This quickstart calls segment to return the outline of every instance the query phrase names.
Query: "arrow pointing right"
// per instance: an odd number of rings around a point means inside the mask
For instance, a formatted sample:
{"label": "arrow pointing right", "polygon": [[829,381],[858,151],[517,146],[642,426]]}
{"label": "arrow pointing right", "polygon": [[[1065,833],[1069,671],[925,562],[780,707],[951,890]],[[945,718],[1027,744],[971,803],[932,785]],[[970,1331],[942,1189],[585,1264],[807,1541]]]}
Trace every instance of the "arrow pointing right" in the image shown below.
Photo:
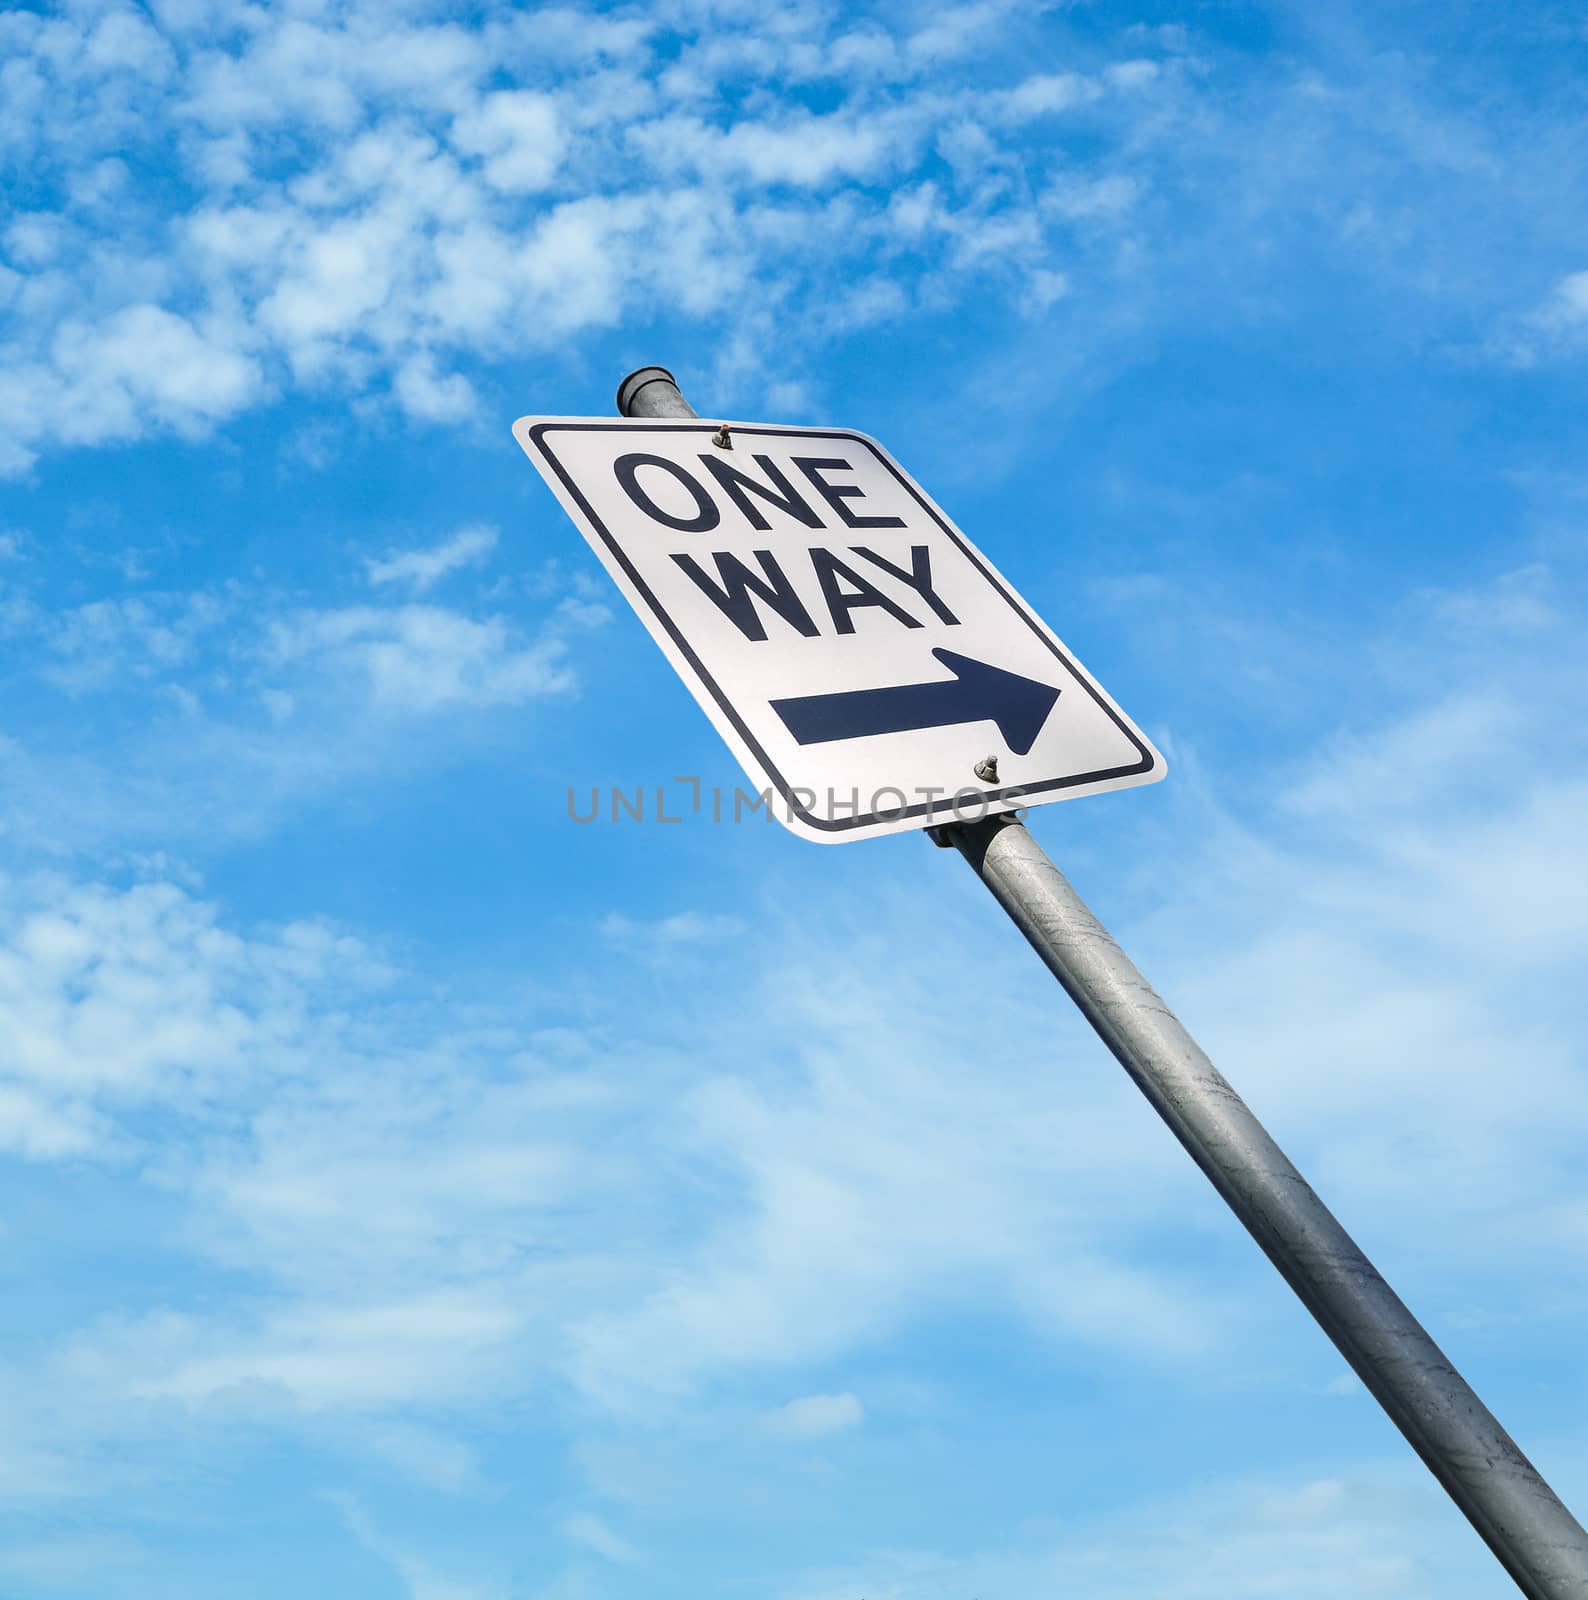
{"label": "arrow pointing right", "polygon": [[774,700],[770,704],[798,743],[805,745],[979,721],[994,721],[1010,750],[1019,756],[1028,753],[1061,693],[1060,689],[937,647],[931,654],[955,675],[949,679],[915,684]]}

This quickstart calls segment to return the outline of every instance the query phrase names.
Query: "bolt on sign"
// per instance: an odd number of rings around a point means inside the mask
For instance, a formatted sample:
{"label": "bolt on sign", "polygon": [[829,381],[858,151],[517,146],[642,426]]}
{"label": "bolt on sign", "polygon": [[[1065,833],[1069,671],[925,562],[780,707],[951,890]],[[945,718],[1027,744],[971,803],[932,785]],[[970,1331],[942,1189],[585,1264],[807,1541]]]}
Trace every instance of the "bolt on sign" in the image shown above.
{"label": "bolt on sign", "polygon": [[771,792],[774,813],[803,838],[838,843],[1156,781],[1165,772],[1162,757],[1011,586],[877,441],[848,430],[673,420],[525,417],[513,426],[520,443],[758,789]]}

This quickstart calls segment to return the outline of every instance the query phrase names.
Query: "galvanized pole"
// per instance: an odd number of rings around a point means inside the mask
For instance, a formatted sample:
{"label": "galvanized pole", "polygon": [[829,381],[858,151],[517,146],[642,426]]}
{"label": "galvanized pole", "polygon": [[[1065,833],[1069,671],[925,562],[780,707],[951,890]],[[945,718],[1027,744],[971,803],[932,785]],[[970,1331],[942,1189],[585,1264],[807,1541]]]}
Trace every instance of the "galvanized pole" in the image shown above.
{"label": "galvanized pole", "polygon": [[[1010,816],[930,830],[938,843],[958,848],[1137,1085],[1490,1548],[1529,1600],[1588,1600],[1588,1535],[1410,1312],[1023,826]],[[696,417],[666,369],[650,367],[630,375],[619,388],[618,406],[624,416]]]}
{"label": "galvanized pole", "polygon": [[1530,1600],[1588,1600],[1588,1536],[1513,1441],[1022,825],[1009,817],[998,817],[939,830],[972,866],[1137,1085]]}

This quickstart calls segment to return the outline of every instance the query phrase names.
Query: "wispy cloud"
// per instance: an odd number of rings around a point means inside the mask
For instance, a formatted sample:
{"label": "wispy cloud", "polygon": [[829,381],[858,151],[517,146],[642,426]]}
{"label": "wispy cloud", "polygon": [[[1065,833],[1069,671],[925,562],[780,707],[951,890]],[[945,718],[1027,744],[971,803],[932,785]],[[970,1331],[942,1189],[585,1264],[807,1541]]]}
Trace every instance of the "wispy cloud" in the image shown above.
{"label": "wispy cloud", "polygon": [[570,1540],[617,1564],[627,1566],[636,1564],[641,1558],[638,1550],[614,1531],[601,1517],[589,1512],[581,1512],[569,1518],[563,1529]]}
{"label": "wispy cloud", "polygon": [[864,1419],[864,1408],[854,1394],[846,1392],[840,1394],[803,1396],[764,1414],[761,1419],[761,1426],[772,1434],[792,1438],[820,1438],[858,1426]]}
{"label": "wispy cloud", "polygon": [[493,1578],[461,1578],[414,1551],[401,1536],[394,1536],[379,1527],[357,1498],[345,1492],[333,1492],[326,1497],[358,1542],[384,1563],[402,1586],[408,1600],[507,1600],[510,1591],[506,1582]]}
{"label": "wispy cloud", "polygon": [[267,658],[274,666],[297,670],[307,668],[345,681],[364,682],[375,709],[396,714],[426,714],[451,705],[484,706],[515,704],[543,695],[564,692],[573,687],[574,677],[560,659],[566,646],[556,638],[527,647],[515,647],[508,624],[497,618],[478,620],[436,607],[412,605],[390,610],[367,606],[303,613],[275,624],[266,647]]}
{"label": "wispy cloud", "polygon": [[[485,603],[478,587],[455,585],[448,606],[411,600],[372,602],[360,584],[350,584],[346,604],[328,587],[315,607],[253,575],[191,591],[116,584],[105,597],[62,606],[48,602],[46,587],[30,579],[13,582],[0,602],[1,667],[21,694],[0,755],[8,775],[1,804],[15,839],[79,839],[114,837],[120,846],[159,832],[168,848],[172,830],[251,830],[286,804],[358,777],[401,747],[404,725],[449,714],[445,731],[432,733],[425,750],[432,761],[476,718],[574,692],[580,642],[611,618],[583,580],[548,571],[532,582],[496,585]],[[392,552],[373,561],[379,589],[426,590],[488,557],[495,531],[470,526],[431,547]],[[73,736],[61,742],[52,709],[70,699]]]}
{"label": "wispy cloud", "polygon": [[1420,1495],[1408,1472],[1366,1466],[1349,1476],[1270,1482],[1223,1479],[1177,1499],[1155,1501],[1100,1527],[1074,1527],[1046,1540],[1015,1536],[1010,1547],[965,1557],[918,1551],[879,1550],[846,1570],[812,1574],[784,1589],[788,1600],[836,1600],[862,1593],[886,1600],[951,1600],[954,1596],[1070,1590],[1109,1600],[1326,1600],[1344,1594],[1426,1600],[1445,1593],[1478,1598],[1493,1586],[1475,1537],[1443,1517],[1431,1496]]}
{"label": "wispy cloud", "polygon": [[730,914],[683,911],[646,923],[616,912],[609,913],[601,922],[601,934],[613,944],[628,951],[662,954],[685,947],[727,940],[746,933],[747,925],[742,918]]}
{"label": "wispy cloud", "polygon": [[484,526],[463,528],[440,544],[424,549],[389,552],[385,557],[369,559],[365,566],[372,584],[404,583],[423,593],[448,574],[461,568],[482,564],[496,547],[498,530]]}
{"label": "wispy cloud", "polygon": [[1540,303],[1510,321],[1508,331],[1500,336],[1496,346],[1518,364],[1526,366],[1581,353],[1588,345],[1588,269],[1570,273],[1559,279]]}

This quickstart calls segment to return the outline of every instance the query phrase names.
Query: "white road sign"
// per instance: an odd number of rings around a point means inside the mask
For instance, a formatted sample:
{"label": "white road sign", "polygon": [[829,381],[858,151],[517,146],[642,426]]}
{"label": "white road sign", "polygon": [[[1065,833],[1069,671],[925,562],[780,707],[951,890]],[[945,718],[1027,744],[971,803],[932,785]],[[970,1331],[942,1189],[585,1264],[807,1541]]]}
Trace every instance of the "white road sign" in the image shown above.
{"label": "white road sign", "polygon": [[760,791],[769,791],[777,817],[804,838],[835,843],[1156,781],[1165,772],[1161,756],[1014,590],[880,445],[859,432],[729,423],[728,448],[714,442],[718,424],[706,421],[525,417],[514,434]]}

